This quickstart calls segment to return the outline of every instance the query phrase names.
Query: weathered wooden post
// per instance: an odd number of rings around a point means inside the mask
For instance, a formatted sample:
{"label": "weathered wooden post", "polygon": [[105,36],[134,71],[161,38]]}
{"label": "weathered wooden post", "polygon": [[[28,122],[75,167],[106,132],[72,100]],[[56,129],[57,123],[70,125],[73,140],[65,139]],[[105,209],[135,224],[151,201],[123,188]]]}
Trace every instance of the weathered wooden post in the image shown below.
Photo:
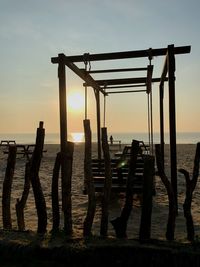
{"label": "weathered wooden post", "polygon": [[176,204],[175,197],[172,185],[170,182],[163,169],[162,155],[161,150],[160,144],[156,144],[155,146],[156,150],[156,158],[158,173],[162,181],[166,188],[168,196],[169,202],[169,210],[166,235],[167,240],[174,240],[175,224],[176,217],[177,213],[177,208]]}
{"label": "weathered wooden post", "polygon": [[129,167],[129,171],[127,179],[126,196],[125,204],[120,217],[117,218],[111,221],[112,224],[115,230],[116,234],[117,237],[122,238],[126,237],[126,235],[127,223],[132,209],[133,197],[133,193],[134,177],[136,169],[137,159],[140,148],[139,145],[139,141],[135,140],[133,140],[132,143],[131,151],[131,155]]}
{"label": "weathered wooden post", "polygon": [[11,197],[11,190],[14,173],[15,166],[16,160],[16,152],[17,150],[16,145],[11,145],[10,147],[9,145],[9,150],[7,162],[7,166],[4,180],[3,184],[2,203],[2,210],[3,224],[3,228],[7,230],[12,229],[11,209],[10,207]]}
{"label": "weathered wooden post", "polygon": [[184,174],[186,182],[186,195],[185,200],[183,205],[185,220],[186,218],[187,234],[187,238],[189,241],[193,241],[194,239],[194,227],[193,220],[191,212],[191,208],[193,192],[196,186],[199,174],[200,153],[200,143],[197,143],[196,151],[195,155],[193,171],[193,174],[191,179],[188,171],[184,169],[179,169],[179,173],[180,171],[183,175]]}
{"label": "weathered wooden post", "polygon": [[168,70],[168,74],[169,104],[169,122],[170,142],[170,154],[171,174],[171,182],[174,194],[174,197],[177,211],[178,211],[178,207],[177,186],[177,162],[176,141],[176,113],[175,106],[176,108],[175,97],[175,62],[174,45],[169,45],[168,48],[167,62]]}
{"label": "weathered wooden post", "polygon": [[96,206],[95,191],[93,180],[92,169],[91,165],[92,157],[92,153],[91,151],[92,147],[91,140],[91,136],[90,121],[88,120],[84,120],[83,122],[84,126],[85,138],[85,148],[84,167],[84,173],[85,181],[86,191],[88,195],[88,207],[86,217],[84,221],[83,230],[83,235],[86,236],[90,236],[91,234],[91,230],[95,213]]}
{"label": "weathered wooden post", "polygon": [[52,200],[52,212],[53,220],[52,231],[55,232],[59,230],[60,218],[59,205],[58,188],[59,173],[61,161],[61,152],[57,153],[57,154],[55,162],[53,171],[52,184],[51,190]]}
{"label": "weathered wooden post", "polygon": [[151,235],[151,222],[152,206],[153,186],[154,168],[154,156],[153,156],[148,155],[144,156],[144,165],[143,184],[143,192],[142,211],[141,217],[140,230],[139,237],[140,241],[145,241],[150,239]]}
{"label": "weathered wooden post", "polygon": [[37,128],[36,142],[32,157],[30,169],[30,178],[33,190],[35,201],[37,211],[38,219],[38,225],[37,232],[43,234],[46,232],[47,223],[47,219],[46,204],[41,185],[39,177],[39,171],[42,157],[44,141],[45,131],[43,127],[43,122],[39,122],[39,128]]}
{"label": "weathered wooden post", "polygon": [[101,124],[100,113],[100,92],[98,90],[94,89],[96,102],[97,122],[97,140],[98,154],[98,158],[100,161],[101,157],[101,129],[100,122]]}
{"label": "weathered wooden post", "polygon": [[61,152],[61,165],[62,185],[62,208],[64,215],[64,230],[66,235],[70,236],[72,233],[72,209],[71,190],[72,168],[73,161],[74,143],[70,142],[66,142],[66,148],[65,152]]}
{"label": "weathered wooden post", "polygon": [[29,160],[26,164],[25,171],[25,178],[24,187],[21,199],[19,200],[18,198],[15,207],[16,207],[16,211],[18,227],[19,231],[24,231],[25,229],[24,212],[24,210],[28,196],[30,187],[30,162]]}
{"label": "weathered wooden post", "polygon": [[105,179],[103,192],[102,203],[102,210],[101,225],[100,234],[103,236],[107,236],[108,222],[109,209],[108,211],[109,206],[110,196],[112,184],[112,177],[111,162],[110,157],[109,146],[107,138],[107,128],[103,127],[105,128],[102,128],[102,145],[104,157],[105,167]]}
{"label": "weathered wooden post", "polygon": [[59,89],[59,98],[60,120],[60,136],[61,158],[61,173],[62,195],[62,209],[64,213],[64,230],[67,235],[72,235],[72,218],[71,214],[72,210],[71,195],[71,184],[72,166],[73,156],[74,144],[67,141],[67,117],[66,84],[65,62],[66,56],[63,54],[58,54],[58,67]]}

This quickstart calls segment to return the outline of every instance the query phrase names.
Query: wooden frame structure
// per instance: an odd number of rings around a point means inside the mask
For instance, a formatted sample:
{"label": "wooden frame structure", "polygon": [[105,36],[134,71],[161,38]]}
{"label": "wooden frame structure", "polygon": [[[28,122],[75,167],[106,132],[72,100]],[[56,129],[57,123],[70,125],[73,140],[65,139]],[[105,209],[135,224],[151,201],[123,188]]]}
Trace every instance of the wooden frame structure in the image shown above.
{"label": "wooden frame structure", "polygon": [[[170,145],[171,180],[177,203],[177,167],[176,144],[176,122],[175,99],[175,55],[189,53],[192,47],[188,46],[174,47],[174,45],[170,45],[166,48],[152,49],[120,52],[97,54],[88,54],[71,56],[67,56],[63,54],[60,54],[56,57],[51,58],[51,62],[58,65],[59,90],[60,108],[60,130],[61,152],[65,151],[67,135],[67,119],[66,96],[66,81],[65,68],[66,66],[76,74],[85,82],[83,86],[89,86],[93,88],[96,100],[97,120],[98,155],[101,159],[101,139],[100,110],[100,92],[104,95],[119,93],[144,92],[151,93],[152,87],[152,83],[159,82],[160,102],[160,141],[162,149],[162,156],[164,160],[164,111],[163,107],[164,91],[164,85],[165,81],[168,81],[169,102],[169,121]],[[150,63],[147,67],[141,68],[128,68],[114,69],[92,70],[81,69],[74,63],[87,63],[93,61],[102,61],[126,59],[132,59],[135,58],[148,58]],[[133,72],[134,71],[146,71],[146,76],[142,77],[131,78],[111,79],[97,80],[91,75],[99,73],[103,74],[104,73]],[[152,57],[165,56],[164,67],[160,78],[153,78],[153,67],[151,64]],[[123,90],[127,88],[133,88],[135,87],[146,87],[146,90]],[[117,91],[112,91],[113,89],[117,89]]]}

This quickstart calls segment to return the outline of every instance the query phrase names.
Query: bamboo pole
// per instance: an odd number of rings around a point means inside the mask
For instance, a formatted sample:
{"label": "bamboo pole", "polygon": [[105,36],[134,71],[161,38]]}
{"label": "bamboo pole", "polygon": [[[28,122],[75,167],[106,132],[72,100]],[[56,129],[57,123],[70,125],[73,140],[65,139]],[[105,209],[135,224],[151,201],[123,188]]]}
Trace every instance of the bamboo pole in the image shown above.
{"label": "bamboo pole", "polygon": [[154,156],[152,156],[148,155],[144,157],[144,165],[143,184],[143,192],[142,211],[141,217],[140,230],[139,237],[140,241],[145,241],[150,239],[151,235],[151,225],[152,205],[153,187],[154,167]]}
{"label": "bamboo pole", "polygon": [[52,184],[51,190],[52,200],[52,211],[53,221],[52,230],[53,232],[57,232],[59,230],[60,218],[59,205],[58,188],[59,173],[61,161],[61,152],[57,153],[57,154],[55,162],[53,171]]}
{"label": "bamboo pole", "polygon": [[163,169],[162,155],[161,150],[160,144],[156,144],[155,146],[156,150],[156,159],[158,171],[158,175],[159,175],[162,181],[166,188],[168,196],[169,204],[169,210],[166,235],[167,240],[174,240],[175,223],[177,211],[176,213],[176,204],[175,197],[172,185],[165,173]]}
{"label": "bamboo pole", "polygon": [[26,164],[25,171],[25,176],[24,187],[21,199],[17,199],[16,206],[15,204],[16,210],[17,219],[18,227],[19,231],[24,231],[25,229],[24,211],[24,210],[27,200],[29,194],[30,186],[30,162],[29,160]]}
{"label": "bamboo pole", "polygon": [[10,210],[11,194],[11,190],[13,179],[15,166],[16,160],[16,152],[17,150],[16,145],[12,145],[10,146],[9,147],[9,151],[8,155],[6,171],[4,180],[3,184],[2,203],[2,210],[3,228],[7,230],[13,229],[12,228],[11,209]]}
{"label": "bamboo pole", "polygon": [[102,145],[104,157],[105,167],[105,179],[103,192],[102,203],[102,208],[101,227],[100,232],[101,236],[107,236],[108,222],[109,210],[109,206],[110,196],[112,184],[112,177],[111,164],[109,148],[107,136],[107,128],[103,127],[105,128],[102,128]]}
{"label": "bamboo pole", "polygon": [[193,241],[194,239],[194,233],[195,233],[194,229],[194,225],[192,216],[191,211],[191,206],[192,202],[193,192],[196,186],[199,174],[200,154],[200,143],[197,143],[195,157],[194,161],[193,174],[191,179],[190,180],[189,172],[184,169],[179,169],[179,172],[183,174],[184,174],[186,182],[186,195],[185,200],[183,206],[185,219],[186,219],[187,234],[187,238],[189,241]]}
{"label": "bamboo pole", "polygon": [[40,122],[39,127],[38,129],[37,127],[36,143],[31,162],[30,171],[30,178],[33,190],[35,200],[36,210],[37,208],[38,223],[37,232],[43,234],[46,232],[47,223],[47,219],[46,204],[41,185],[39,177],[39,172],[42,156],[44,141],[45,131],[43,127],[43,122]]}
{"label": "bamboo pole", "polygon": [[132,209],[133,197],[133,192],[134,178],[136,167],[137,157],[140,149],[139,145],[139,141],[135,140],[132,141],[131,154],[130,163],[128,176],[127,179],[126,197],[125,204],[121,213],[121,216],[111,221],[111,223],[113,226],[115,230],[116,234],[116,236],[120,238],[124,238],[127,237],[126,232],[128,220]]}
{"label": "bamboo pole", "polygon": [[91,141],[91,137],[90,120],[84,120],[83,122],[84,126],[85,138],[85,149],[84,168],[84,173],[85,179],[86,191],[88,195],[88,207],[86,217],[84,221],[83,230],[83,235],[86,236],[90,236],[93,222],[95,214],[96,205],[95,194],[95,190],[94,186],[93,179],[91,164],[91,156],[92,158],[91,151],[92,146]]}

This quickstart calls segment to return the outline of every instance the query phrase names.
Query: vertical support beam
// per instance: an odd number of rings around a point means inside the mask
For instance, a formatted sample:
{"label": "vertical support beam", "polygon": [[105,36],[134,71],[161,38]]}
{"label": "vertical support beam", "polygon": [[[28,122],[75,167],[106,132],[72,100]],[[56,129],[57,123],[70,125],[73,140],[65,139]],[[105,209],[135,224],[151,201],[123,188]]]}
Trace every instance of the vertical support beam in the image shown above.
{"label": "vertical support beam", "polygon": [[59,54],[58,56],[59,60],[58,69],[59,89],[59,99],[60,117],[60,140],[61,152],[64,152],[65,150],[67,138],[67,116],[66,97],[66,83],[65,64],[65,55],[63,54]]}
{"label": "vertical support beam", "polygon": [[97,119],[97,137],[98,153],[98,159],[101,159],[101,129],[100,114],[100,95],[99,91],[94,89],[96,101],[96,105]]}
{"label": "vertical support beam", "polygon": [[174,49],[174,45],[169,45],[168,48],[168,76],[169,96],[169,120],[170,140],[170,151],[171,171],[171,180],[172,186],[174,193],[175,199],[175,203],[178,208],[177,189],[177,163],[176,142],[176,121],[175,100],[175,60]]}
{"label": "vertical support beam", "polygon": [[58,68],[59,88],[59,92],[60,114],[60,136],[61,158],[61,173],[62,195],[62,210],[64,214],[64,230],[67,236],[72,234],[72,213],[71,190],[71,185],[72,167],[74,144],[67,141],[67,119],[66,88],[66,84],[65,61],[66,58],[64,54],[59,54],[58,58],[59,58]]}
{"label": "vertical support beam", "polygon": [[159,98],[160,110],[160,140],[161,150],[161,154],[163,166],[163,171],[164,169],[164,108],[163,104],[164,94],[164,84],[162,84],[164,83],[160,84],[159,89],[159,96],[160,100]]}

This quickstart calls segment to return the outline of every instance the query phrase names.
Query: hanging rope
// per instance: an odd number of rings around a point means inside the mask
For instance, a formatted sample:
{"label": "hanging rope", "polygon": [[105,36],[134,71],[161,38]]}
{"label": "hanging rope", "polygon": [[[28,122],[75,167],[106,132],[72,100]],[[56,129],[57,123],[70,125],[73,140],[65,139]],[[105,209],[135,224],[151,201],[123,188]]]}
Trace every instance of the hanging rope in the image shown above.
{"label": "hanging rope", "polygon": [[106,85],[104,85],[104,92],[105,90],[104,99],[104,115],[103,124],[105,128],[106,113]]}
{"label": "hanging rope", "polygon": [[148,144],[150,149],[151,147],[151,137],[150,133],[151,129],[150,120],[151,122],[150,117],[150,105],[149,101],[150,103],[149,98],[149,94],[147,94],[147,106],[148,116],[147,114],[148,118]]}

